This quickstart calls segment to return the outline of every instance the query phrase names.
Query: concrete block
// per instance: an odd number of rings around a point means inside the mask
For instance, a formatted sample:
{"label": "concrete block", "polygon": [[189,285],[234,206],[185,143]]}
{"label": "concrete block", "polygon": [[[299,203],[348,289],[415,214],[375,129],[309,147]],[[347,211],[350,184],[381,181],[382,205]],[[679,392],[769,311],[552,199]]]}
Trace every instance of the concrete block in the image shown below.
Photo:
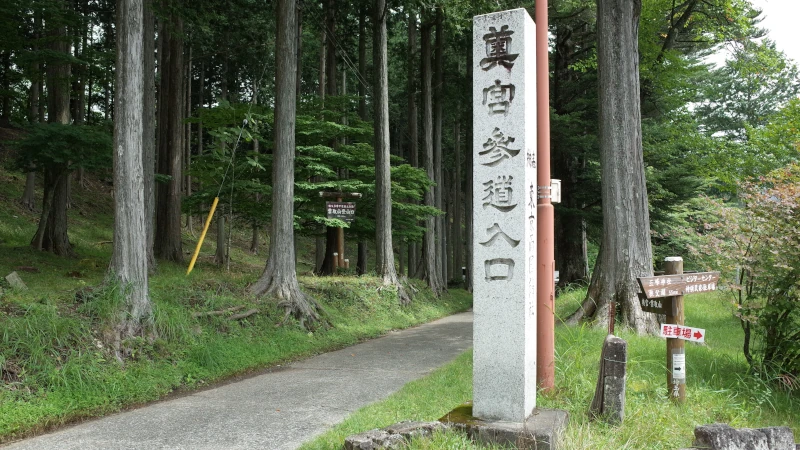
{"label": "concrete block", "polygon": [[16,271],[9,273],[5,278],[6,280],[12,288],[20,290],[27,290],[28,288],[27,286],[19,276]]}

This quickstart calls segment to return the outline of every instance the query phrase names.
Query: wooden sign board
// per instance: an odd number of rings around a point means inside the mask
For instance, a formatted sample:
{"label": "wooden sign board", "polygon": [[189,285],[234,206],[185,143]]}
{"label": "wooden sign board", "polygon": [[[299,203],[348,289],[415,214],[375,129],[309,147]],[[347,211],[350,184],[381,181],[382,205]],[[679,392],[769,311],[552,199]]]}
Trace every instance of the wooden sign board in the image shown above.
{"label": "wooden sign board", "polygon": [[645,312],[668,315],[674,315],[673,306],[672,298],[658,298],[648,299],[643,293],[639,293],[638,296],[641,308]]}
{"label": "wooden sign board", "polygon": [[352,202],[326,202],[327,218],[332,219],[338,219],[350,224],[355,218],[356,205]]}
{"label": "wooden sign board", "polygon": [[637,278],[643,293],[647,299],[652,299],[715,291],[720,276],[720,272],[700,272],[694,273],[675,275],[667,275]]}

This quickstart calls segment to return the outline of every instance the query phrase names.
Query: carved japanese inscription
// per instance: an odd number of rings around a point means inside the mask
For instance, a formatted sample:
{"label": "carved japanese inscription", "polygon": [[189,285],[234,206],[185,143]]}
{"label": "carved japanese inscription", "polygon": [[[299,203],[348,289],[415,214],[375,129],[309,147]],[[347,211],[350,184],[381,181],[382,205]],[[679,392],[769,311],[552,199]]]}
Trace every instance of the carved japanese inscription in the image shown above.
{"label": "carved japanese inscription", "polygon": [[478,417],[523,422],[535,405],[536,297],[537,249],[536,236],[536,205],[537,201],[536,164],[535,31],[533,21],[523,8],[475,17],[473,23],[473,180],[473,260],[472,264],[475,320],[474,325],[474,394],[473,413]]}

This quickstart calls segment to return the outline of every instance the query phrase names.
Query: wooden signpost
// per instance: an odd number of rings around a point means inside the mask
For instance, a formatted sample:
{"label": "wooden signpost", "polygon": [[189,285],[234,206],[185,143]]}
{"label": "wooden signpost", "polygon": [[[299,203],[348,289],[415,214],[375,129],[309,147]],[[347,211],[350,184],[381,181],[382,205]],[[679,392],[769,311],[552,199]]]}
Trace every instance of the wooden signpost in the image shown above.
{"label": "wooden signpost", "polygon": [[683,261],[681,257],[667,257],[665,261],[665,275],[637,278],[642,291],[639,295],[642,311],[666,315],[666,323],[660,325],[660,335],[667,338],[667,385],[670,398],[676,403],[685,403],[686,370],[685,351],[685,341],[704,342],[705,330],[683,326],[685,320],[683,295],[715,291],[720,276],[720,272],[683,273]]}
{"label": "wooden signpost", "polygon": [[[331,216],[329,202],[325,205],[328,212],[327,217],[340,219],[348,223],[352,222],[355,214],[355,204],[350,202],[342,203],[343,198],[361,198],[363,194],[359,193],[328,192],[320,191],[319,196],[323,198],[336,198],[336,205],[352,205],[352,215],[348,214],[349,219],[335,215]],[[334,267],[346,268],[347,264],[344,257],[344,229],[338,226],[336,238],[336,255],[334,263]],[[350,206],[343,206],[349,210]],[[342,208],[334,208],[338,210]]]}

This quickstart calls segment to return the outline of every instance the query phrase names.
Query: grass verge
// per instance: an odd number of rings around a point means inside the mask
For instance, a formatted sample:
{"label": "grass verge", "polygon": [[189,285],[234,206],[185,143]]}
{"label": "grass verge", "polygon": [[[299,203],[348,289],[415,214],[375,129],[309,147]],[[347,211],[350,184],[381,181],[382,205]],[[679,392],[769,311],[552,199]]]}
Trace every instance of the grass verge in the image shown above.
{"label": "grass verge", "polygon": [[[467,309],[471,304],[471,296],[466,291],[451,289],[449,295],[435,299],[420,281],[413,281],[417,292],[410,306],[400,307],[394,290],[382,288],[379,279],[369,276],[299,277],[304,290],[319,300],[331,325],[308,333],[293,322],[276,328],[284,313],[268,300],[252,299],[245,290],[262,273],[266,256],[250,254],[250,230],[233,230],[230,270],[213,265],[214,241],[208,238],[193,273],[186,277],[186,266],[161,262],[156,273],[149,281],[154,310],[155,340],[138,339],[127,343],[135,350],[132,358],[120,366],[105,346],[108,323],[116,311],[113,294],[101,291],[76,296],[76,292],[102,284],[108,265],[112,248],[113,202],[107,191],[108,185],[100,179],[89,179],[86,187],[73,183],[72,206],[69,213],[69,237],[79,257],[70,259],[32,250],[28,245],[38,223],[38,214],[22,208],[18,202],[25,179],[24,175],[0,170],[0,206],[4,211],[0,221],[0,444],[85,418],[98,416],[159,399],[176,392],[190,391],[233,377],[288,361],[339,348],[401,328],[412,326]],[[313,240],[299,240],[298,272],[305,275],[313,264]],[[234,307],[259,312],[243,320],[230,320],[230,314],[196,317],[194,313],[225,310]],[[3,283],[2,276],[17,270],[29,289],[16,291]],[[185,229],[183,246],[186,259],[196,243],[197,230]]]}
{"label": "grass verge", "polygon": [[[751,376],[741,354],[742,332],[722,294],[688,296],[686,304],[687,325],[707,329],[706,345],[686,344],[688,377],[687,404],[675,406],[667,399],[665,341],[659,338],[639,336],[624,332],[619,334],[627,341],[629,354],[625,422],[618,427],[588,420],[587,411],[593,396],[598,372],[599,357],[605,335],[605,331],[584,327],[558,326],[556,330],[556,392],[538,397],[538,406],[568,410],[571,422],[562,440],[562,447],[569,449],[669,449],[689,447],[692,443],[694,426],[722,421],[737,427],[789,426],[800,437],[800,399],[797,394],[781,390],[776,383]],[[303,450],[339,449],[346,436],[405,420],[435,420],[471,397],[472,355],[469,351],[430,376],[409,384],[386,400],[363,408],[325,434],[303,446]],[[418,439],[409,444],[408,449],[493,449],[498,447],[475,445],[457,432],[438,433],[433,439]],[[584,290],[576,289],[560,295],[557,304],[558,312],[562,317],[573,310],[585,294]]]}

